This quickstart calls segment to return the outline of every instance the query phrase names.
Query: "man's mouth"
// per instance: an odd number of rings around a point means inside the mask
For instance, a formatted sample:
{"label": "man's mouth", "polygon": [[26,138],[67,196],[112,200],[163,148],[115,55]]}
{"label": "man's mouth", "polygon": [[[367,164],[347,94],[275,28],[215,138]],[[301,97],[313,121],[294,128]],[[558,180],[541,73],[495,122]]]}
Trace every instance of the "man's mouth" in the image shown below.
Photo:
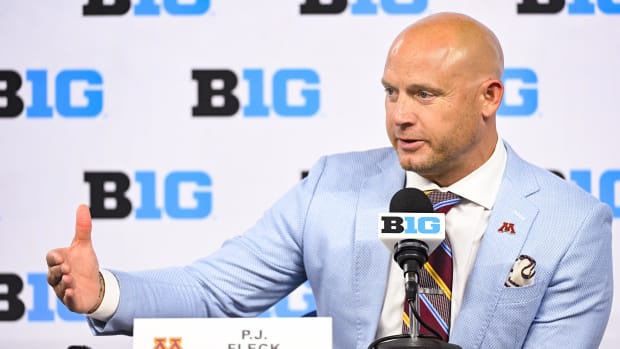
{"label": "man's mouth", "polygon": [[398,138],[398,147],[404,150],[414,151],[415,150],[419,149],[424,143],[424,141],[418,139],[404,138]]}

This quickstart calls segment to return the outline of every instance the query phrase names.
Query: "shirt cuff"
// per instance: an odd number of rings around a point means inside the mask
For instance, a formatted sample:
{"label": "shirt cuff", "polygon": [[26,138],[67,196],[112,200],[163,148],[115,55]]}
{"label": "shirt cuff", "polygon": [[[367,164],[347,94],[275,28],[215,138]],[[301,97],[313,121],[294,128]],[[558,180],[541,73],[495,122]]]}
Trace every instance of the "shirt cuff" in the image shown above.
{"label": "shirt cuff", "polygon": [[109,270],[100,270],[104,280],[105,286],[105,292],[100,306],[92,313],[87,316],[91,318],[100,321],[106,322],[113,316],[116,311],[120,301],[120,286],[115,276]]}

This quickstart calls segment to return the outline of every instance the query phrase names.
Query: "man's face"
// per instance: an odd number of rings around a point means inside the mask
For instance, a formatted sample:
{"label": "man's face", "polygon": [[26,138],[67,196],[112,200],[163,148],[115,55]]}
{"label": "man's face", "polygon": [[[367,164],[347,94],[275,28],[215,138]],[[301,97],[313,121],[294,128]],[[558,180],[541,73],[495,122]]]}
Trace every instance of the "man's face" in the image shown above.
{"label": "man's face", "polygon": [[483,145],[485,126],[481,110],[482,96],[481,81],[473,78],[467,71],[466,59],[461,58],[468,54],[449,47],[442,47],[433,42],[419,45],[403,40],[395,42],[388,56],[382,81],[386,92],[385,102],[387,134],[398,154],[401,166],[405,169],[413,171],[442,185],[448,185],[463,177],[481,165],[489,155],[487,146]]}

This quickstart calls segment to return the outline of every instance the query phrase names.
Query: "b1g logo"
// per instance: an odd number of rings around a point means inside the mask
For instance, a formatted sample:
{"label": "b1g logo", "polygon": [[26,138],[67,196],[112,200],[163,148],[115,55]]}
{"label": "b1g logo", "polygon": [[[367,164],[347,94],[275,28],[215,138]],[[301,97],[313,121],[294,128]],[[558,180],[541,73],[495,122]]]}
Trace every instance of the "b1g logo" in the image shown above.
{"label": "b1g logo", "polygon": [[[31,304],[26,304],[23,297],[24,281],[19,275],[11,273],[4,273],[0,275],[0,321],[18,321],[27,313],[27,321],[32,322],[54,322],[57,315],[62,321],[85,321],[84,315],[73,313],[67,309],[65,305],[54,295],[52,288],[47,284],[46,273],[27,273],[27,282],[30,287],[32,292],[27,294],[32,294]],[[50,308],[50,296],[56,299],[55,305],[55,309]]]}
{"label": "b1g logo", "polygon": [[[25,79],[30,84],[30,90],[22,88],[24,84],[24,80],[18,72],[11,70],[0,70],[0,118],[11,118],[20,116],[24,111],[27,118],[50,118],[54,116],[54,111],[59,115],[66,118],[96,118],[103,110],[103,79],[100,73],[95,70],[63,70],[57,73],[54,78],[47,79],[49,74],[47,70],[26,70]],[[53,104],[48,100],[54,100]]]}
{"label": "b1g logo", "polygon": [[[572,15],[594,14],[597,6],[602,13],[609,14],[620,14],[620,3],[617,3],[612,0],[573,0],[568,2],[568,13]],[[561,12],[564,8],[566,4],[566,0],[522,0],[522,2],[517,4],[517,14],[555,14]]]}
{"label": "b1g logo", "polygon": [[[320,80],[318,73],[311,69],[279,69],[272,75],[270,86],[266,83],[265,71],[261,69],[243,69],[242,75],[247,87],[247,103],[242,108],[242,112],[245,117],[268,117],[272,112],[281,117],[312,117],[317,113],[320,107],[320,91],[318,87]],[[234,116],[241,108],[240,98],[235,89],[238,83],[238,76],[233,70],[192,70],[192,79],[197,82],[198,102],[192,109],[192,116],[197,117],[209,117]],[[271,106],[267,105],[265,89],[271,87]]]}
{"label": "b1g logo", "polygon": [[506,68],[502,77],[505,88],[502,104],[497,112],[498,116],[523,117],[527,117],[534,114],[538,107],[538,90],[536,86],[538,79],[536,74],[532,69],[526,68]]}
{"label": "b1g logo", "polygon": [[434,214],[421,215],[419,214],[416,215],[412,214],[408,216],[398,215],[400,216],[394,216],[384,215],[380,217],[380,234],[440,234],[442,229],[443,223],[440,215]]}
{"label": "b1g logo", "polygon": [[[133,6],[133,14],[136,16],[159,16],[162,10],[173,16],[194,16],[206,14],[210,7],[210,0],[195,0],[191,1],[175,0],[165,0],[161,1],[151,0],[140,0]],[[124,15],[130,11],[131,7],[131,0],[90,0],[83,7],[83,16],[90,16],[99,15],[116,16]]]}
{"label": "b1g logo", "polygon": [[[419,14],[424,12],[428,6],[428,0],[352,0],[350,6],[351,15],[376,15],[381,8],[387,14],[401,15],[406,14]],[[313,0],[307,0],[299,6],[301,15],[318,14],[340,14],[346,11],[349,4],[349,0],[333,0],[329,1]]]}
{"label": "b1g logo", "polygon": [[[614,218],[620,218],[620,205],[616,199],[616,187],[620,187],[620,170],[616,169],[611,169],[603,172],[598,179],[599,200],[609,205],[612,210]],[[594,195],[592,188],[596,183],[592,176],[592,170],[570,170],[570,180],[574,182],[586,191]]]}
{"label": "b1g logo", "polygon": [[309,282],[306,282],[300,286],[265,312],[259,315],[259,317],[300,317],[305,316],[316,310],[316,304]]}
{"label": "b1g logo", "polygon": [[[171,219],[200,219],[208,217],[212,210],[211,178],[207,173],[200,171],[174,171],[166,175],[163,185],[163,207],[158,207],[156,197],[157,192],[156,183],[156,173],[152,171],[136,171],[134,179],[140,186],[140,205],[135,211],[135,219],[161,219],[163,210]],[[126,195],[130,185],[130,177],[122,172],[84,172],[84,181],[90,185],[90,209],[92,218],[126,218],[132,211],[132,202]],[[183,203],[182,194],[191,194],[191,204]]]}

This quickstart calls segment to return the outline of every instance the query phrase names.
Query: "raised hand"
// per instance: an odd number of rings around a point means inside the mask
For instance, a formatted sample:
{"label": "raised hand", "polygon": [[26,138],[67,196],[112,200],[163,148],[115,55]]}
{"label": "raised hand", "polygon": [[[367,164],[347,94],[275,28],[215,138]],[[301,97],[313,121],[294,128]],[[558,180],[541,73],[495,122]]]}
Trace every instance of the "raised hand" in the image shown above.
{"label": "raised hand", "polygon": [[95,310],[99,305],[103,296],[99,278],[99,264],[91,241],[92,222],[88,206],[80,205],[77,210],[76,217],[75,234],[70,246],[51,250],[47,254],[46,259],[48,266],[47,281],[64,304],[72,311],[79,313],[89,313]]}

